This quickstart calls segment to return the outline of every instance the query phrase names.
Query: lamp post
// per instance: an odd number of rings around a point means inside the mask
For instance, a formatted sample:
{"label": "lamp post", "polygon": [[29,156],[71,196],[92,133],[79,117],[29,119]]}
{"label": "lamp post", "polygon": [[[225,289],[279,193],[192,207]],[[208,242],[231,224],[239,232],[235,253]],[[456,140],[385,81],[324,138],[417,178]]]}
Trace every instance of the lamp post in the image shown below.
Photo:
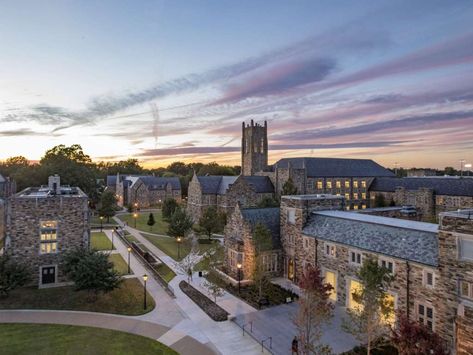
{"label": "lamp post", "polygon": [[133,214],[134,222],[134,228],[136,228],[136,222],[138,215],[139,214],[135,213]]}
{"label": "lamp post", "polygon": [[130,267],[130,259],[131,247],[129,247],[127,248],[128,254],[128,274],[132,273],[131,272]]}
{"label": "lamp post", "polygon": [[177,243],[178,255],[178,259],[180,259],[180,244],[182,240],[181,237],[177,237],[176,239]]}
{"label": "lamp post", "polygon": [[470,171],[472,167],[472,164],[470,163],[466,164],[465,163],[464,167],[469,169],[468,172],[468,174],[466,175],[470,176]]}
{"label": "lamp post", "polygon": [[114,232],[117,232],[116,228],[115,230],[112,230],[111,236],[112,234],[111,249],[112,251],[114,248]]}
{"label": "lamp post", "polygon": [[237,263],[238,279],[238,293],[240,296],[241,284],[241,271],[242,265],[241,263]]}
{"label": "lamp post", "polygon": [[146,310],[147,306],[146,289],[147,279],[148,279],[148,275],[144,274],[143,276],[144,284],[144,310]]}
{"label": "lamp post", "polygon": [[99,217],[100,219],[100,230],[102,233],[103,229],[103,218],[105,217],[101,216]]}
{"label": "lamp post", "polygon": [[135,211],[139,210],[138,209],[138,204],[136,201],[134,204]]}
{"label": "lamp post", "polygon": [[460,174],[461,178],[463,175],[463,171],[464,163],[467,161],[464,159],[460,159],[460,172],[461,176]]}

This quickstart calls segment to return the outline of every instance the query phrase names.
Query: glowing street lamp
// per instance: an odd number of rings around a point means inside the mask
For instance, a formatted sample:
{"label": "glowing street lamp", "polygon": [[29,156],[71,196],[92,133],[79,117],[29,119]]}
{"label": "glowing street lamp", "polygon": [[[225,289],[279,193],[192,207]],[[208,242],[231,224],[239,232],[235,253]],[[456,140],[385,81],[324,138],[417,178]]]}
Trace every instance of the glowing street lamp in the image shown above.
{"label": "glowing street lamp", "polygon": [[180,259],[180,245],[182,241],[182,238],[178,236],[176,239],[177,243],[178,251],[178,259]]}
{"label": "glowing street lamp", "polygon": [[127,248],[128,254],[128,274],[131,274],[130,265],[130,259],[131,247],[129,247]]}
{"label": "glowing street lamp", "polygon": [[237,263],[238,277],[238,293],[240,296],[241,282],[241,271],[242,265],[241,263]]}
{"label": "glowing street lamp", "polygon": [[100,230],[102,233],[103,229],[103,221],[104,217],[102,216],[98,217],[100,218]]}
{"label": "glowing street lamp", "polygon": [[146,286],[148,277],[149,276],[145,274],[143,275],[144,285],[144,310],[146,310],[147,306],[147,300],[146,295],[147,297]]}
{"label": "glowing street lamp", "polygon": [[139,214],[135,213],[133,214],[134,222],[134,228],[136,228],[136,222],[138,215]]}

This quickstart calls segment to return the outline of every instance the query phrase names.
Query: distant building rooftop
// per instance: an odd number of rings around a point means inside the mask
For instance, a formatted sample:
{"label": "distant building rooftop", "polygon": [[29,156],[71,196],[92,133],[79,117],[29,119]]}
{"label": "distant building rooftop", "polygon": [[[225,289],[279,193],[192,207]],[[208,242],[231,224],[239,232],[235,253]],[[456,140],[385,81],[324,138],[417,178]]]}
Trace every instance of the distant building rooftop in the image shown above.
{"label": "distant building rooftop", "polygon": [[25,197],[30,198],[40,198],[60,196],[73,197],[88,197],[80,188],[76,187],[71,187],[63,184],[60,188],[60,193],[55,192],[55,190],[48,187],[49,186],[33,187],[27,188],[12,196],[23,198]]}
{"label": "distant building rooftop", "polygon": [[307,224],[303,230],[303,234],[309,236],[346,245],[351,247],[432,266],[438,266],[438,239],[437,235],[438,225],[427,223],[375,216],[357,213],[338,211],[319,211],[312,213]]}
{"label": "distant building rooftop", "polygon": [[284,195],[280,197],[284,199],[301,200],[317,200],[338,199],[344,199],[344,197],[330,194],[309,194],[305,195]]}
{"label": "distant building rooftop", "polygon": [[445,212],[440,213],[440,216],[448,216],[462,218],[468,219],[472,219],[473,221],[473,209],[464,209],[462,210],[461,210]]}

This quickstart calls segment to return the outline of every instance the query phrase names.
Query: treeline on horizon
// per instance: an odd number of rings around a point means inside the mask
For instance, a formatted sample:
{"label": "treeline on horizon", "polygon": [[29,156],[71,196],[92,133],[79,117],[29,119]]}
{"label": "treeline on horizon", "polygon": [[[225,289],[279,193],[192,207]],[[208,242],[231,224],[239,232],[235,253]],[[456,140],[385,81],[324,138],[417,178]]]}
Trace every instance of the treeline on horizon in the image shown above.
{"label": "treeline on horizon", "polygon": [[23,156],[12,157],[0,163],[0,174],[15,180],[18,192],[28,187],[47,184],[48,176],[56,174],[60,175],[62,184],[80,187],[88,196],[96,204],[106,184],[107,175],[125,174],[144,175],[152,175],[166,177],[179,177],[181,183],[183,196],[187,196],[188,185],[195,171],[197,175],[240,175],[240,166],[226,166],[213,162],[205,164],[198,162],[194,163],[174,162],[166,167],[147,169],[142,167],[137,159],[130,159],[114,162],[93,162],[89,155],[85,154],[80,145],[76,144],[69,146],[59,145],[47,150],[38,163],[31,163]]}

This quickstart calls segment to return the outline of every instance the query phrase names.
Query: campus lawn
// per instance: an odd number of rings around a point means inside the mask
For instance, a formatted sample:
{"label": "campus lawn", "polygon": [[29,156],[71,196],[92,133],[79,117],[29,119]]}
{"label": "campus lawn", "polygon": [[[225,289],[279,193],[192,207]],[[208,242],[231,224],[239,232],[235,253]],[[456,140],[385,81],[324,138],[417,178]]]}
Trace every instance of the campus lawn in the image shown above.
{"label": "campus lawn", "polygon": [[[175,260],[180,260],[186,256],[191,250],[191,245],[189,241],[185,240],[181,242],[180,249],[180,258],[178,258],[178,245],[176,239],[171,237],[161,237],[143,233],[142,235],[149,241],[165,253],[171,257]],[[197,247],[200,253],[204,253],[213,247],[213,244],[198,244]]]}
{"label": "campus lawn", "polygon": [[88,291],[75,291],[73,286],[68,286],[39,289],[35,287],[22,288],[12,291],[8,298],[0,298],[0,309],[43,309],[64,310],[87,311],[119,314],[126,315],[140,315],[148,312],[154,309],[155,305],[154,301],[148,292],[148,301],[146,310],[143,309],[143,286],[136,277],[129,279],[124,279],[120,288],[106,294],[99,294],[95,301],[91,303]]}
{"label": "campus lawn", "polygon": [[79,354],[154,354],[173,355],[178,353],[153,339],[118,331],[92,327],[50,324],[15,324],[0,324],[0,341],[2,354],[36,354],[40,355]]}
{"label": "campus lawn", "polygon": [[176,275],[166,264],[162,263],[154,267],[158,274],[168,283],[173,279]]}
{"label": "campus lawn", "polygon": [[92,232],[91,235],[91,239],[90,243],[91,245],[91,249],[100,250],[111,250],[112,243],[110,239],[106,236],[104,232]]}
{"label": "campus lawn", "polygon": [[[146,212],[138,213],[138,217],[136,219],[136,229],[146,232],[150,233],[163,234],[167,234],[168,228],[168,223],[163,220],[161,210],[157,210],[153,212]],[[123,222],[127,222],[129,227],[134,227],[134,223],[135,223],[134,219],[133,214],[123,214],[118,216]],[[149,213],[153,213],[156,224],[151,228],[147,224],[149,217]]]}
{"label": "campus lawn", "polygon": [[[108,258],[114,265],[114,269],[121,275],[127,275],[128,273],[128,265],[127,263],[120,254],[116,253],[114,254],[110,254]],[[132,272],[133,274],[133,270],[129,270]]]}

